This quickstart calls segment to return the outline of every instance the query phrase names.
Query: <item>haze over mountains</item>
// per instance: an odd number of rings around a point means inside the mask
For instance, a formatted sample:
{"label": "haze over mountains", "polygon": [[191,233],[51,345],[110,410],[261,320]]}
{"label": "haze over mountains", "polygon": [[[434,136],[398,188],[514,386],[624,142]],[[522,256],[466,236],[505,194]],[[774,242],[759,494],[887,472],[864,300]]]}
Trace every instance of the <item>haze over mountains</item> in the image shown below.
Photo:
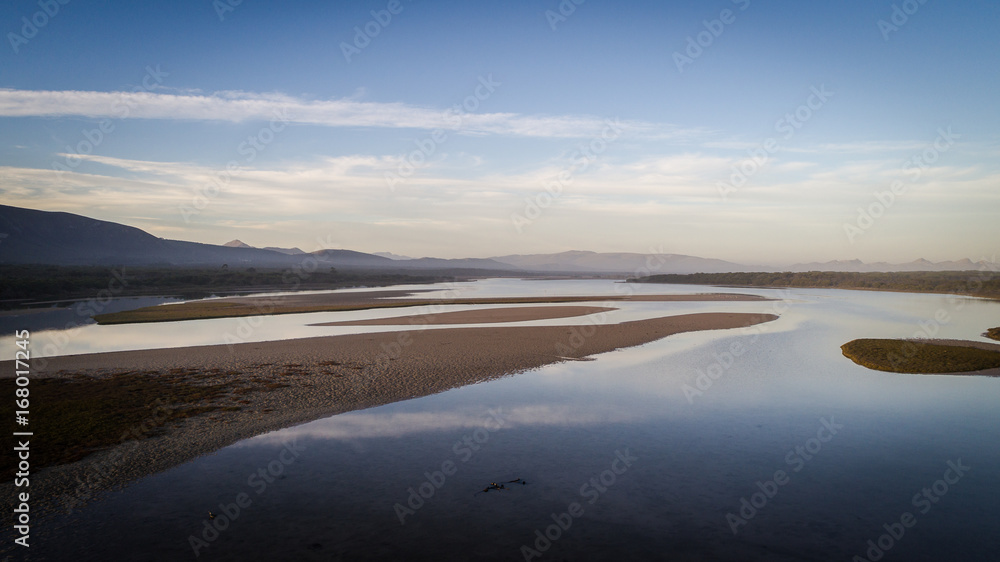
{"label": "haze over mountains", "polygon": [[786,267],[771,267],[675,254],[603,253],[574,251],[551,254],[511,255],[486,258],[446,259],[424,257],[416,259],[387,252],[372,254],[343,249],[326,249],[308,254],[299,248],[255,248],[237,239],[221,245],[162,239],[136,228],[112,222],[97,220],[69,213],[41,211],[0,205],[0,264],[105,265],[154,265],[220,267],[225,264],[231,267],[294,267],[309,255],[326,266],[351,269],[396,270],[443,270],[515,275],[521,273],[579,274],[594,273],[638,275],[662,273],[704,273],[770,271],[935,271],[980,269],[985,262],[974,262],[968,259],[935,263],[923,260],[900,264],[878,263],[866,264],[858,260],[797,264]]}
{"label": "haze over mountains", "polygon": [[[288,255],[303,255],[307,253],[297,247],[289,248],[269,247],[265,247],[261,249],[274,251]],[[223,246],[241,248],[254,248],[238,239],[223,244]]]}
{"label": "haze over mountains", "polygon": [[[224,264],[230,267],[291,267],[302,264],[306,253],[297,248],[254,248],[238,240],[218,245],[163,239],[136,228],[68,213],[40,211],[0,205],[0,264],[105,265],[154,265],[220,267]],[[311,253],[312,257],[328,266],[342,268],[391,270],[408,269],[466,270],[470,269],[515,270],[511,265],[482,259],[450,260],[431,258],[400,261],[355,251],[339,249],[329,249]]]}

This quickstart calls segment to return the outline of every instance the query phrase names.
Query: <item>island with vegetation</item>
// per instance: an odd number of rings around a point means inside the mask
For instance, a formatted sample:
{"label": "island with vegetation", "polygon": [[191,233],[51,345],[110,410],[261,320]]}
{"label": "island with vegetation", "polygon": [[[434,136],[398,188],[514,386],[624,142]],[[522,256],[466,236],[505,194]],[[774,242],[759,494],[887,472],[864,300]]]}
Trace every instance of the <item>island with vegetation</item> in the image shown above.
{"label": "island with vegetation", "polygon": [[753,287],[827,288],[956,294],[994,298],[1000,298],[1000,273],[988,271],[895,272],[837,272],[811,271],[807,272],[751,272],[672,274],[654,275],[631,279],[628,282],[646,283],[683,284]]}
{"label": "island with vegetation", "polygon": [[[977,372],[1000,369],[1000,345],[984,343],[953,340],[856,339],[841,346],[843,354],[859,365],[872,369],[891,372],[917,374],[945,374]],[[981,373],[995,375],[1000,373]]]}

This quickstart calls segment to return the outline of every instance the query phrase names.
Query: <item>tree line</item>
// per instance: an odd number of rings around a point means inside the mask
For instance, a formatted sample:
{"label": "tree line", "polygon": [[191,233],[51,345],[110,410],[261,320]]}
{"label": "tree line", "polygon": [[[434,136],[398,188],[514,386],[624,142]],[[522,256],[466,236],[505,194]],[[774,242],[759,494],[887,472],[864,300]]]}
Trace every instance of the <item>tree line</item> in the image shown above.
{"label": "tree line", "polygon": [[950,293],[989,297],[1000,297],[1000,273],[987,271],[898,272],[833,272],[812,271],[808,272],[752,272],[669,274],[653,275],[629,280],[629,282],[764,287],[835,288],[844,289],[858,289],[912,292]]}

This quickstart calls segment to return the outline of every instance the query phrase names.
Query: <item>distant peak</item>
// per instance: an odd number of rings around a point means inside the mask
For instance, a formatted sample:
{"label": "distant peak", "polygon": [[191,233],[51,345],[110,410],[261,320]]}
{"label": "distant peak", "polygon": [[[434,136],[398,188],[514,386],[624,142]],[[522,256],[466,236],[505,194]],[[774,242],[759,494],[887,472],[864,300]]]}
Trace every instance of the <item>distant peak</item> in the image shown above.
{"label": "distant peak", "polygon": [[376,252],[372,254],[374,255],[387,258],[394,260],[412,260],[415,259],[409,256],[395,254],[391,252]]}
{"label": "distant peak", "polygon": [[224,246],[228,247],[241,248],[253,248],[253,247],[237,239],[231,241],[224,244]]}

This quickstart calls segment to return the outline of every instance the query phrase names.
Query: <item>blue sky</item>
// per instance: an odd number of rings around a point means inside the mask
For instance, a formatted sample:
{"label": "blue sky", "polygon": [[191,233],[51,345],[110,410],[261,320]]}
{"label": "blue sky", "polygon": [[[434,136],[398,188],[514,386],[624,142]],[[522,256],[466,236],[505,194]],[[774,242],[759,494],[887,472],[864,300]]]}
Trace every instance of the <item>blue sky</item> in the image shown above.
{"label": "blue sky", "polygon": [[0,10],[0,196],[5,204],[75,213],[134,225],[162,237],[218,243],[238,237],[248,243],[318,249],[319,241],[362,251],[458,257],[588,250],[681,253],[763,264],[840,259],[894,261],[990,258],[1000,237],[1000,64],[1000,6],[993,2],[850,1],[825,3],[749,0],[657,3],[555,0],[501,3],[407,1],[336,2],[190,1],[104,2],[6,2]]}

